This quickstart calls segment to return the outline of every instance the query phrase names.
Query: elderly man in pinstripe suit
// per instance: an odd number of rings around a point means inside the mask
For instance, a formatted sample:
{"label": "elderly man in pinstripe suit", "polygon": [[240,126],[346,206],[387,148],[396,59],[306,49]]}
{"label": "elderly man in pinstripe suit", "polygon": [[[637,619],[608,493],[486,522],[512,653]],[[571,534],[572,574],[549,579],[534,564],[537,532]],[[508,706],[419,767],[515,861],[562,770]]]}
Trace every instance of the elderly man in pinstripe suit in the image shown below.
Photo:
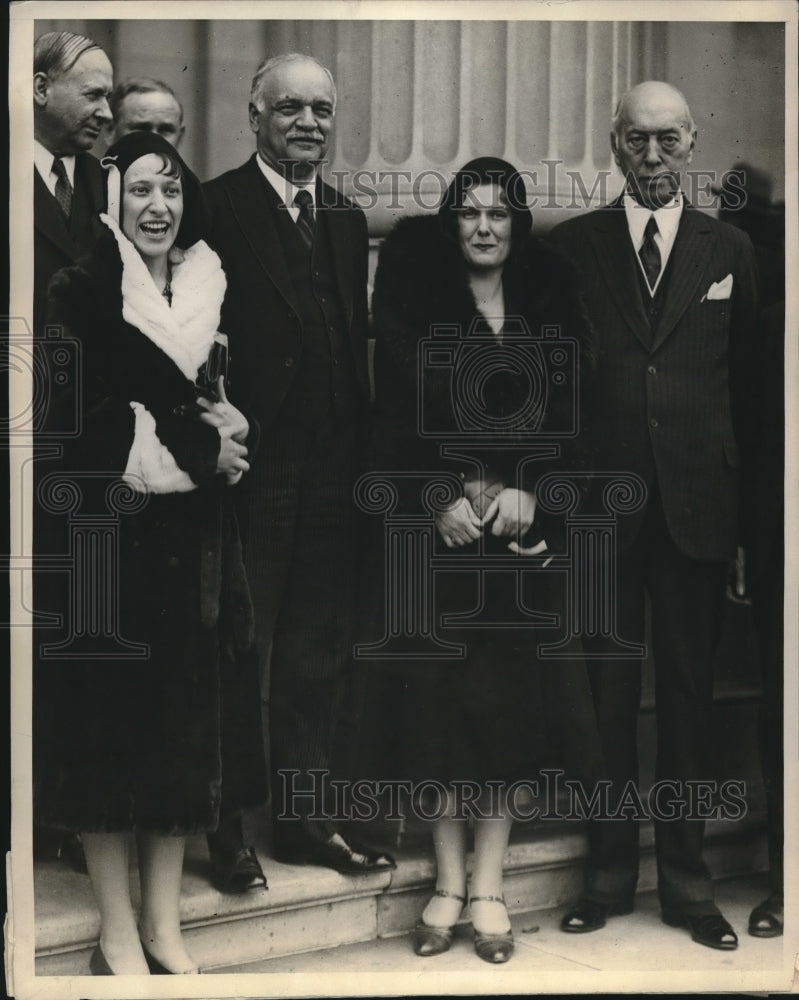
{"label": "elderly man in pinstripe suit", "polygon": [[[666,83],[649,80],[631,89],[619,103],[610,137],[614,156],[626,180],[625,192],[616,203],[559,225],[551,239],[576,261],[582,272],[587,305],[597,332],[600,360],[596,389],[597,425],[585,430],[594,440],[597,469],[634,472],[648,484],[646,505],[619,525],[617,628],[623,639],[644,643],[645,592],[651,599],[656,680],[657,778],[669,780],[684,801],[691,781],[711,780],[713,661],[721,626],[727,568],[738,541],[738,464],[747,424],[747,372],[756,320],[756,275],[752,245],[741,231],[696,212],[680,189],[681,173],[690,161],[697,133],[684,95]],[[702,857],[703,822],[685,817],[655,821],[659,895],[664,923],[686,927],[696,942],[726,951],[737,947],[736,934],[714,904],[712,881]],[[577,933],[598,930],[609,916],[631,912],[638,874],[638,826],[632,818],[589,823],[590,854],[583,896],[562,920],[562,930]],[[611,813],[624,787],[638,778],[636,723],[642,690],[639,660],[614,660],[601,640],[585,641],[608,775],[613,780]]]}

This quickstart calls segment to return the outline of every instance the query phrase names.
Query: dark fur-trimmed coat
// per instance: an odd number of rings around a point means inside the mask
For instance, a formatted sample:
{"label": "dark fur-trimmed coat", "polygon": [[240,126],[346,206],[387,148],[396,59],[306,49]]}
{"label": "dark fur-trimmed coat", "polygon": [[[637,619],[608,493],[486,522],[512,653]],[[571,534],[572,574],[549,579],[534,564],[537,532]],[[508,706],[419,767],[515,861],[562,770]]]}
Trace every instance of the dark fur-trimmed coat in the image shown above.
{"label": "dark fur-trimmed coat", "polygon": [[[34,680],[34,759],[35,807],[38,823],[80,831],[142,828],[177,834],[216,827],[223,795],[226,812],[259,803],[266,794],[257,669],[253,646],[253,617],[229,486],[215,471],[220,439],[217,430],[195,419],[190,409],[196,398],[192,379],[217,325],[225,279],[214,253],[198,243],[174,269],[172,310],[165,314],[156,290],[130,278],[138,254],[107,232],[92,256],[54,276],[50,291],[51,315],[79,342],[81,354],[80,436],[65,446],[63,475],[74,480],[82,497],[80,515],[108,515],[109,485],[121,497],[127,490],[129,513],[117,513],[114,530],[119,570],[103,596],[118,606],[104,659],[38,660]],[[159,318],[175,316],[194,344],[186,354],[158,329]],[[124,655],[124,643],[148,647],[148,656]],[[95,592],[106,583],[98,577],[87,581]]]}
{"label": "dark fur-trimmed coat", "polygon": [[[579,446],[580,436],[551,437],[576,418],[575,431],[579,431],[589,418],[591,372],[594,366],[591,329],[579,295],[576,276],[571,264],[559,253],[535,237],[529,237],[520,251],[506,262],[503,279],[507,331],[513,328],[513,317],[521,317],[527,329],[516,340],[505,333],[501,353],[512,360],[514,351],[543,360],[547,394],[533,400],[528,366],[493,371],[480,382],[481,360],[471,366],[478,377],[460,382],[457,367],[472,364],[464,350],[471,336],[490,366],[496,340],[478,311],[459,246],[444,234],[437,216],[420,216],[400,220],[382,245],[374,287],[376,424],[372,467],[381,471],[458,471],[458,463],[441,461],[440,438],[454,436],[463,425],[462,387],[473,394],[464,406],[476,427],[500,426],[502,442],[522,447],[544,439],[561,441],[561,456],[524,464],[519,480],[513,482],[515,464],[504,451],[484,444],[484,435],[465,429],[461,436],[463,448],[501,474],[506,485],[531,490],[542,473],[556,467],[584,467],[588,460]],[[563,365],[566,381],[552,392],[552,353],[539,338],[543,329],[557,328],[575,362]],[[447,325],[453,332],[435,335],[435,349],[424,348],[434,324]]]}

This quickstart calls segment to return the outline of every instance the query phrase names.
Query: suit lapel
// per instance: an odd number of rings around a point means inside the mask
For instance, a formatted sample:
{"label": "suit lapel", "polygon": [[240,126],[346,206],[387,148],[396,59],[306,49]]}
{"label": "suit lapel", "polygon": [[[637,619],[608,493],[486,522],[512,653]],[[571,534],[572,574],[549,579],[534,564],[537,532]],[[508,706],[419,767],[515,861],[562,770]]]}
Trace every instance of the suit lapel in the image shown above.
{"label": "suit lapel", "polygon": [[596,213],[591,236],[600,270],[620,312],[634,334],[648,350],[651,342],[651,332],[642,301],[638,280],[638,266],[629,233],[623,207],[618,202]]}
{"label": "suit lapel", "polygon": [[77,257],[77,250],[70,236],[65,218],[56,201],[47,188],[38,171],[34,165],[34,225],[37,230],[63,252],[68,259],[73,260]]}
{"label": "suit lapel", "polygon": [[336,193],[318,179],[316,192],[319,220],[326,229],[339,292],[347,319],[348,326],[352,324],[354,287],[353,258],[350,243],[352,238],[349,213],[336,205]]}
{"label": "suit lapel", "polygon": [[668,287],[666,293],[663,312],[652,337],[652,350],[657,349],[670,334],[693,299],[698,295],[700,283],[710,257],[715,241],[711,228],[702,214],[686,203],[683,211],[675,241],[669,259]]}
{"label": "suit lapel", "polygon": [[296,309],[296,302],[274,214],[279,210],[277,197],[261,173],[253,156],[242,168],[238,184],[230,188],[231,206],[238,223],[257,260],[285,300]]}

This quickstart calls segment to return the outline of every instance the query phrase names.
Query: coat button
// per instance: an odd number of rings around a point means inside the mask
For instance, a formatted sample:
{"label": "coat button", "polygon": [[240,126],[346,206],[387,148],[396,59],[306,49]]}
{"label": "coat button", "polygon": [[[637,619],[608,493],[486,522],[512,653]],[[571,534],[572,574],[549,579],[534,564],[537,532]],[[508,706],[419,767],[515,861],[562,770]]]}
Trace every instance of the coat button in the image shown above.
{"label": "coat button", "polygon": [[284,366],[288,368],[292,367],[294,363],[294,358],[291,356],[287,356],[284,360]]}
{"label": "coat button", "polygon": [[293,310],[289,309],[287,313],[287,318],[289,319],[293,319],[295,318],[295,314]]}
{"label": "coat button", "polygon": [[655,375],[657,371],[656,366],[652,365],[648,366],[647,370],[650,375]]}
{"label": "coat button", "polygon": [[658,428],[659,422],[656,418],[650,418],[649,423],[650,427],[654,428]]}

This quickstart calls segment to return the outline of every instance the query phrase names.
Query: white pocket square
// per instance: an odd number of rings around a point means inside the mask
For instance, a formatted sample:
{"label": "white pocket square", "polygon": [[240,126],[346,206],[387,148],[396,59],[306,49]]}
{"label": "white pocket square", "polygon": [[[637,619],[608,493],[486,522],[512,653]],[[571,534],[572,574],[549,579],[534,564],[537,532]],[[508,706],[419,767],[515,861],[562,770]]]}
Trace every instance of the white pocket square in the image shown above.
{"label": "white pocket square", "polygon": [[712,283],[703,297],[701,301],[710,300],[719,300],[730,299],[733,285],[733,276],[730,272],[722,281]]}

